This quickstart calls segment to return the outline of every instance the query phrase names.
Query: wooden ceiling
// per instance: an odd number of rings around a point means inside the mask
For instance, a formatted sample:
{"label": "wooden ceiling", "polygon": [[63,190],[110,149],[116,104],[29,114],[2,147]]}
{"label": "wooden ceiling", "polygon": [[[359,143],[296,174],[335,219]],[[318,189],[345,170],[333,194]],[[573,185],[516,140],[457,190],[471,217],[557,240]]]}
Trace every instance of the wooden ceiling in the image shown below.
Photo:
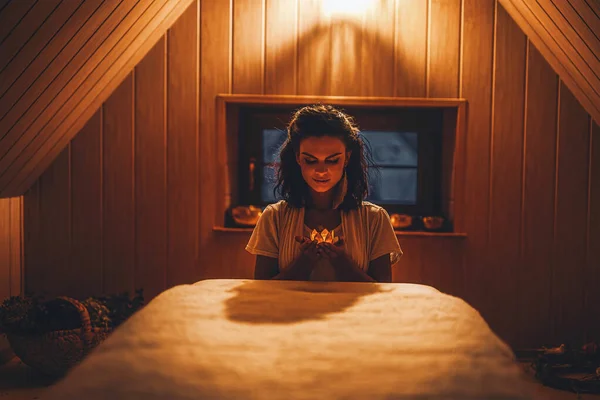
{"label": "wooden ceiling", "polygon": [[600,3],[596,0],[499,0],[509,14],[515,21],[560,77],[595,121],[600,121]]}
{"label": "wooden ceiling", "polygon": [[[22,195],[50,164],[126,76],[191,3],[190,0],[0,0],[0,198]],[[596,0],[498,0],[539,50],[584,107],[596,121],[600,121],[600,8]]]}
{"label": "wooden ceiling", "polygon": [[64,148],[127,75],[192,2],[191,0],[0,0],[0,198],[22,195]]}

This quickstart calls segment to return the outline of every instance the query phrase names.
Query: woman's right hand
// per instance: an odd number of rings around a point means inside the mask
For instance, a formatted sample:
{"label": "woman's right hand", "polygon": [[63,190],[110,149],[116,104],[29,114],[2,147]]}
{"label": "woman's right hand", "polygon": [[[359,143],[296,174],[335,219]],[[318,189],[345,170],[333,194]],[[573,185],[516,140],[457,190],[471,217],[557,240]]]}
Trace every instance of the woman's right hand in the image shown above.
{"label": "woman's right hand", "polygon": [[301,254],[308,258],[308,260],[312,262],[316,262],[321,256],[321,249],[317,245],[317,241],[312,241],[307,237],[300,236],[296,236],[295,239],[301,245],[300,250],[301,250]]}

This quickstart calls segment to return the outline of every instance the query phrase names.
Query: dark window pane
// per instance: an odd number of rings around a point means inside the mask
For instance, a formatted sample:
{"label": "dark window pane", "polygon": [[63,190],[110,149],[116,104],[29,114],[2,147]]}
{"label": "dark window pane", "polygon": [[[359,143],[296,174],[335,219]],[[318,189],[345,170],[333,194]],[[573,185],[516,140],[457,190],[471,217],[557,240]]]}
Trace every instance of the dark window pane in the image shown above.
{"label": "dark window pane", "polygon": [[395,204],[412,205],[417,204],[417,168],[387,168],[383,167],[379,169],[379,176],[373,173],[369,173],[369,192],[368,200],[378,204]]}
{"label": "dark window pane", "polygon": [[418,167],[418,142],[417,133],[411,132],[364,131],[363,131],[361,132],[372,152],[373,160],[376,165],[414,167]]}
{"label": "dark window pane", "polygon": [[264,129],[262,134],[263,140],[263,163],[271,163],[276,162],[276,157],[281,146],[287,138],[287,133],[284,131],[276,129]]}
{"label": "dark window pane", "polygon": [[263,184],[261,188],[261,197],[264,202],[272,203],[276,202],[280,200],[279,196],[275,197],[273,194],[273,190],[276,184],[276,176],[274,167],[270,166],[264,166],[263,171]]}

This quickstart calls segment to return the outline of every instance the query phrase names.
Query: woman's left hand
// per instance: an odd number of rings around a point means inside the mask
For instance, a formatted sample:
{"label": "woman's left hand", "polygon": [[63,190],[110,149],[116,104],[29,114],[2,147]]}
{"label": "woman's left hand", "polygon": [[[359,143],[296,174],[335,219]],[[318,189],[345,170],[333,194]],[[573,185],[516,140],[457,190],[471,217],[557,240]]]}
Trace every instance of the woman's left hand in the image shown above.
{"label": "woman's left hand", "polygon": [[331,260],[339,258],[347,258],[347,254],[345,250],[344,243],[344,238],[339,236],[339,240],[335,244],[326,242],[319,243],[318,247],[321,251],[321,254],[325,257],[331,259]]}

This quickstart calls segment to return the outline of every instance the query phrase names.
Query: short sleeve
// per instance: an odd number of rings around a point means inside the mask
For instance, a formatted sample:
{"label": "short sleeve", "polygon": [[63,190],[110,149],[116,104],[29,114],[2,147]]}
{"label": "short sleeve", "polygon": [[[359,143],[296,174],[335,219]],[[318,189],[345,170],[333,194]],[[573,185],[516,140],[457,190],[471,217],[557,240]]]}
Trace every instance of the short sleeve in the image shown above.
{"label": "short sleeve", "polygon": [[373,220],[371,222],[371,250],[369,260],[370,261],[374,260],[386,254],[390,254],[390,261],[391,265],[396,264],[399,260],[403,253],[400,246],[387,211],[381,207],[373,216]]}
{"label": "short sleeve", "polygon": [[265,209],[257,222],[250,239],[245,248],[249,253],[256,255],[261,255],[274,258],[279,258],[279,245],[277,212],[272,205],[268,205]]}

